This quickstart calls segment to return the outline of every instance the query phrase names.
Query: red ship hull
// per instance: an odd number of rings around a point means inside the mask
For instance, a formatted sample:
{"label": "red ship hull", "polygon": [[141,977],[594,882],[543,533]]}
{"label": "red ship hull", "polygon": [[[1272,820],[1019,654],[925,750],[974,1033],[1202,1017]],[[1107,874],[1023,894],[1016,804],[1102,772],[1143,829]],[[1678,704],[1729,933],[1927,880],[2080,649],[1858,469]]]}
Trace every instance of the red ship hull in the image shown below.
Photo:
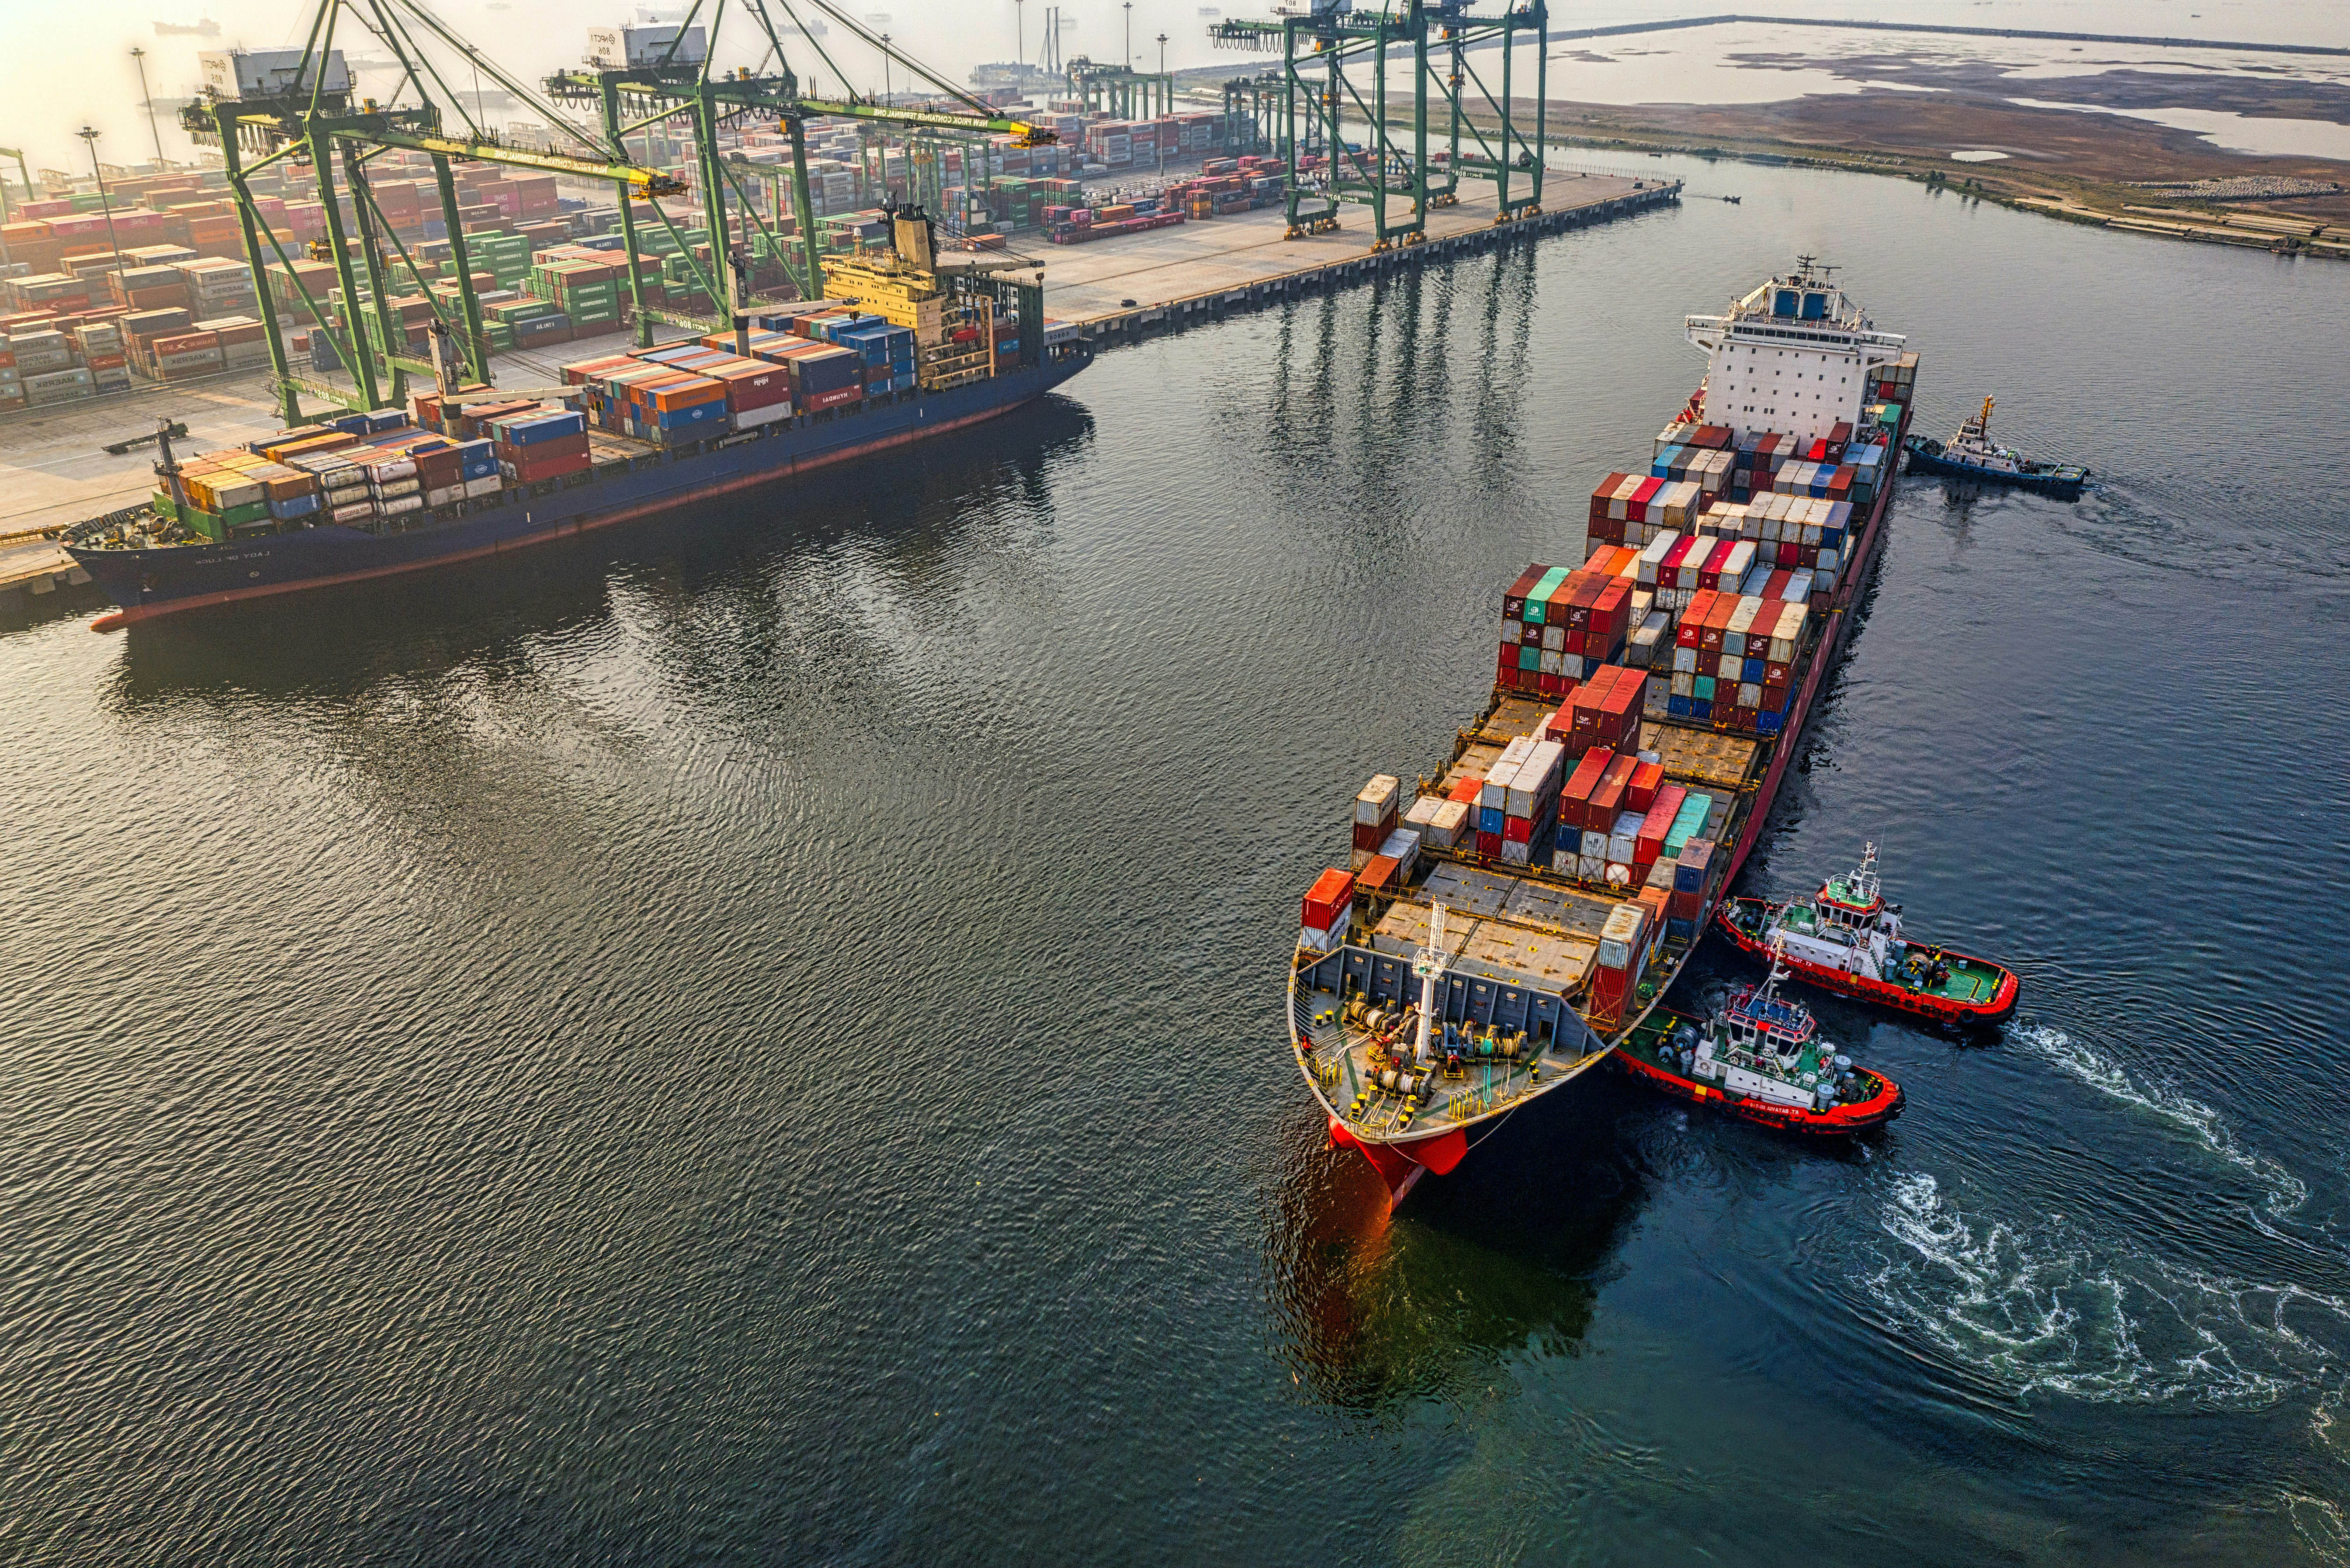
{"label": "red ship hull", "polygon": [[1420,1139],[1392,1143],[1366,1141],[1358,1137],[1334,1116],[1328,1121],[1330,1145],[1353,1148],[1361,1153],[1387,1185],[1391,1204],[1400,1202],[1423,1174],[1449,1174],[1465,1156],[1468,1147],[1465,1132],[1458,1127]]}
{"label": "red ship hull", "polygon": [[[1898,1012],[1947,1024],[1991,1025],[2006,1020],[2016,1010],[2021,984],[2013,972],[1985,961],[1952,951],[1948,956],[1999,971],[2001,977],[1991,998],[1977,1002],[1938,996],[1817,964],[1788,952],[1777,958],[1794,977],[1823,990],[1882,1005]],[[1749,954],[1767,959],[1773,956],[1767,945],[1731,918],[1738,904],[1762,904],[1758,899],[1724,900],[1715,910],[1714,924],[1731,943]]]}
{"label": "red ship hull", "polygon": [[1907,1096],[1891,1079],[1875,1074],[1884,1087],[1870,1099],[1821,1112],[1725,1094],[1722,1090],[1671,1074],[1631,1052],[1619,1050],[1609,1058],[1609,1064],[1662,1091],[1694,1103],[1709,1105],[1758,1125],[1813,1136],[1844,1136],[1865,1131],[1889,1122],[1900,1113]]}

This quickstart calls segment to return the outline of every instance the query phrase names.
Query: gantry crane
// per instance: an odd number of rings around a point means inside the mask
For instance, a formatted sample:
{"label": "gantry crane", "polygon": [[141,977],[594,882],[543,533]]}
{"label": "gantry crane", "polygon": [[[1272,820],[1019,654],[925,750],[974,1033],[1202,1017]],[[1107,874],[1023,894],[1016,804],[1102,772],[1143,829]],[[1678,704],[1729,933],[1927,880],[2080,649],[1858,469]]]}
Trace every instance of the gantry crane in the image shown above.
{"label": "gantry crane", "polygon": [[[432,308],[438,330],[457,336],[472,378],[489,382],[487,350],[450,163],[466,159],[612,185],[618,194],[639,344],[650,343],[652,319],[639,276],[635,205],[643,204],[675,235],[660,201],[699,187],[712,262],[706,272],[681,234],[680,246],[712,301],[725,301],[738,334],[748,302],[748,258],[730,245],[725,189],[735,187],[744,222],[768,233],[775,254],[785,255],[779,223],[770,225],[743,192],[746,178],[778,176],[764,166],[720,158],[717,125],[770,117],[790,128],[792,205],[803,265],[785,264],[807,297],[821,294],[823,271],[807,195],[804,121],[829,116],[982,134],[1010,134],[1027,146],[1054,140],[1050,132],[999,117],[824,0],[807,2],[899,65],[939,87],[972,112],[899,109],[854,93],[832,99],[801,93],[763,0],[734,0],[757,23],[775,74],[712,72],[725,0],[715,0],[708,47],[692,61],[676,58],[705,2],[696,0],[662,57],[632,68],[557,73],[543,96],[458,35],[418,0],[318,0],[296,65],[233,99],[210,92],[182,110],[183,127],[221,147],[255,280],[283,413],[289,425],[301,423],[300,396],[369,409],[402,399],[407,373],[434,376],[436,365],[409,354],[390,294],[395,256]],[[391,147],[430,156],[453,260],[454,304],[435,301],[425,275],[369,193],[367,163]],[[317,178],[327,234],[319,253],[335,265],[345,309],[323,310],[274,232],[258,219],[250,176],[280,160],[310,166]],[[539,112],[557,138],[556,151],[509,146],[468,110],[442,67],[463,63]],[[274,255],[312,324],[336,344],[357,385],[348,389],[295,376],[265,267]],[[624,136],[652,123],[682,117],[694,128],[694,182],[629,161]],[[400,78],[386,101],[357,98],[335,36],[348,21],[395,57]],[[595,104],[602,123],[591,130],[563,115],[553,100]],[[380,350],[356,325],[363,293],[378,314]],[[843,83],[850,79],[818,42],[823,26],[799,28]],[[356,234],[346,235],[336,183],[338,158]],[[671,316],[681,324],[710,330],[707,318]]]}
{"label": "gantry crane", "polygon": [[[1533,216],[1541,212],[1547,42],[1547,0],[1525,0],[1493,16],[1473,15],[1471,0],[1388,0],[1378,12],[1354,10],[1351,0],[1309,0],[1306,11],[1266,20],[1224,19],[1209,28],[1213,43],[1254,53],[1279,47],[1284,62],[1273,94],[1271,134],[1286,157],[1288,238],[1336,230],[1344,202],[1367,204],[1373,215],[1375,252],[1423,240],[1428,209],[1456,203],[1461,172],[1482,174],[1496,185],[1495,223]],[[1536,44],[1535,123],[1530,139],[1520,126],[1513,99],[1514,47],[1523,37]],[[1388,64],[1399,54],[1410,62],[1409,140],[1399,140],[1389,119]],[[1498,45],[1502,55],[1498,98],[1474,69],[1468,53]],[[1445,115],[1446,162],[1440,172],[1430,161],[1430,93]],[[1471,86],[1493,128],[1492,135],[1470,115]],[[1324,176],[1316,180],[1301,168],[1302,159],[1326,153]],[[1346,119],[1358,119],[1361,145],[1349,145]],[[1397,196],[1409,202],[1400,222],[1388,209]],[[1365,68],[1371,75],[1367,98],[1354,78]],[[1512,195],[1513,174],[1526,177],[1521,194]],[[1228,118],[1233,102],[1233,83],[1227,88]],[[1464,131],[1475,148],[1463,154]]]}
{"label": "gantry crane", "polygon": [[[597,108],[609,151],[621,150],[627,134],[664,120],[684,119],[693,127],[706,229],[712,237],[712,272],[717,272],[722,238],[728,233],[724,192],[733,185],[746,223],[767,234],[773,253],[782,257],[796,247],[802,259],[785,263],[804,297],[819,297],[823,289],[822,260],[807,188],[805,125],[811,119],[831,118],[974,136],[1010,135],[1020,146],[1047,145],[1057,140],[1050,130],[1003,117],[827,0],[804,1],[891,62],[964,107],[962,110],[903,108],[851,92],[837,98],[803,92],[764,0],[738,0],[737,9],[756,22],[765,47],[756,67],[714,77],[711,69],[727,0],[715,0],[709,49],[698,63],[674,58],[707,1],[693,0],[664,57],[633,67],[557,72],[545,81],[551,99]],[[793,159],[786,177],[779,167],[720,159],[715,142],[719,127],[763,122],[780,123],[789,133]],[[742,182],[788,178],[797,246],[787,246],[779,227],[760,215]],[[840,82],[850,78],[819,40],[827,29],[805,27],[792,0],[775,0],[788,20]],[[630,269],[640,344],[650,342],[650,312],[633,265]],[[688,262],[711,299],[731,298],[723,280],[703,271],[685,246]],[[733,267],[733,309],[739,333],[746,266]],[[624,245],[635,255],[635,218],[622,206]],[[654,215],[674,234],[674,227],[656,199],[650,203]],[[777,69],[761,75],[771,58]]]}

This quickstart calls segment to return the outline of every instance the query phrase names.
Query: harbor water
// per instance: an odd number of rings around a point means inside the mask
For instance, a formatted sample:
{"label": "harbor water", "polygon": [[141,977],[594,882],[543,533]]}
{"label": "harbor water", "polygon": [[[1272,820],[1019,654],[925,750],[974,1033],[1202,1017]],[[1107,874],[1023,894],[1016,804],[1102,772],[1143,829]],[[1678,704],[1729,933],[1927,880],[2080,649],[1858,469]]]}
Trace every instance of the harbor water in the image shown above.
{"label": "harbor water", "polygon": [[[596,1563],[2337,1563],[2350,1560],[2350,1108],[2334,908],[2350,876],[2339,673],[2350,566],[2350,440],[2334,388],[2350,351],[2350,272],[2065,226],[1886,179],[1638,159],[1618,167],[1691,181],[1683,206],[1112,352],[1040,411],[761,499],[536,550],[509,573],[474,568],[96,635],[57,619],[0,639],[13,831],[0,892],[14,1000],[1,1018],[0,1560],[30,1564]],[[1814,1148],[1595,1076],[1526,1110],[1391,1217],[1364,1163],[1329,1151],[1284,1046],[1282,978],[1302,889],[1345,847],[1351,794],[1370,773],[1440,759],[1488,686],[1497,595],[1527,562],[1576,560],[1590,485],[1640,457],[1702,369],[1679,332],[1806,251],[1922,353],[1920,431],[1944,435],[1988,393],[1997,435],[2099,475],[2079,504],[1904,482],[1874,595],[1744,886],[1796,893],[1875,842],[1913,932],[2012,962],[2026,994],[2003,1033],[1961,1041],[1822,1000],[1823,1027],[1909,1092],[1903,1118],[1854,1147]],[[1754,972],[1714,950],[1700,989]]]}

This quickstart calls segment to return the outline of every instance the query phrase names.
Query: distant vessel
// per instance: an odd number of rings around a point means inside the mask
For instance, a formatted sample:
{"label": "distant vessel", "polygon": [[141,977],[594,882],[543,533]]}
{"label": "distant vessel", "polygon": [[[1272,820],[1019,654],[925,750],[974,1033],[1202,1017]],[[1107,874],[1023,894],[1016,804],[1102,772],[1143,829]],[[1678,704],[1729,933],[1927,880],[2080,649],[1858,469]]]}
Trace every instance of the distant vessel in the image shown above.
{"label": "distant vessel", "polygon": [[1995,401],[1987,396],[1979,413],[1964,422],[1950,442],[1946,444],[1925,437],[1911,435],[1905,440],[1908,472],[1940,474],[2024,488],[2070,500],[2078,498],[2091,473],[2085,466],[2047,464],[2025,459],[2012,450],[1991,442],[1986,433]]}
{"label": "distant vessel", "polygon": [[1889,1077],[1857,1067],[1818,1033],[1816,1022],[1804,1007],[1777,995],[1776,986],[1789,972],[1776,962],[1762,985],[1738,988],[1707,1020],[1700,1021],[1657,1010],[1638,1024],[1614,1058],[1621,1071],[1669,1093],[1772,1127],[1814,1135],[1847,1135],[1882,1125],[1898,1116],[1906,1099],[1903,1092]]}
{"label": "distant vessel", "polygon": [[2014,972],[1989,961],[1908,939],[1899,906],[1883,898],[1873,843],[1855,871],[1825,880],[1813,898],[1775,904],[1755,898],[1728,898],[1716,910],[1717,924],[1731,942],[1749,953],[1770,953],[1797,977],[1825,990],[1888,1006],[1898,1011],[1947,1023],[1994,1024],[2014,1012],[2021,988]]}

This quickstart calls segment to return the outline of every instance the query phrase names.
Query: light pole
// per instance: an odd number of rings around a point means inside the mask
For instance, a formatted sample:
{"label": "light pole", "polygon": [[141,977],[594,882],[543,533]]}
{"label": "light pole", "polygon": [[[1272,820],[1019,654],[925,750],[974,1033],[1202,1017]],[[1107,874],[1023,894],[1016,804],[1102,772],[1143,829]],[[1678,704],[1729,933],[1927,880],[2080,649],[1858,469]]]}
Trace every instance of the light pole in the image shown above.
{"label": "light pole", "polygon": [[1123,9],[1124,13],[1125,33],[1124,64],[1130,72],[1132,64],[1131,47],[1131,14],[1133,7],[1132,0],[1124,0]]}
{"label": "light pole", "polygon": [[151,93],[144,73],[143,61],[145,51],[141,47],[134,47],[130,52],[137,67],[141,88],[142,99],[151,125],[151,132],[153,136],[159,172],[165,161]]}
{"label": "light pole", "polygon": [[111,218],[110,205],[99,161],[96,141],[101,132],[87,125],[76,132],[89,147],[98,190],[106,221],[110,248],[114,255],[115,270],[118,274],[125,269]]}
{"label": "light pole", "polygon": [[[1024,0],[1014,0],[1015,10],[1015,50],[1014,60],[1015,66],[1024,65]],[[1022,74],[1015,72],[1015,79]]]}
{"label": "light pole", "polygon": [[889,65],[890,57],[888,48],[890,39],[890,35],[883,32],[879,36],[884,48],[885,90],[883,97],[883,105],[887,107],[891,94]]}
{"label": "light pole", "polygon": [[[1165,145],[1166,127],[1162,122],[1154,137],[1154,145],[1157,151],[1158,169],[1162,177],[1166,161],[1166,149]],[[1165,52],[1170,36],[1162,32],[1156,38],[1159,52],[1159,75],[1163,79],[1166,75]],[[1167,108],[1171,116],[1171,94]]]}

